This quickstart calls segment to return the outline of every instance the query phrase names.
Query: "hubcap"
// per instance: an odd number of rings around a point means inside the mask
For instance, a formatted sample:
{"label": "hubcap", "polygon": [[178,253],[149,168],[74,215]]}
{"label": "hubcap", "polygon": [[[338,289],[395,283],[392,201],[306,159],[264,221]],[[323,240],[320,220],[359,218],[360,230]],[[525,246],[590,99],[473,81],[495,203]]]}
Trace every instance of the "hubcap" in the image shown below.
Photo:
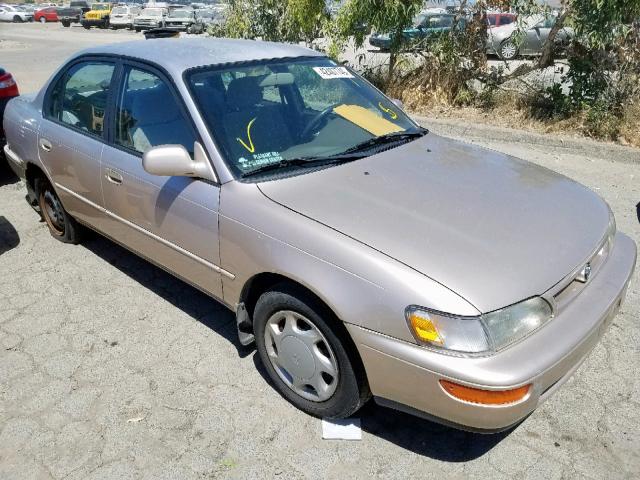
{"label": "hubcap", "polygon": [[317,402],[327,401],[334,394],[338,383],[339,373],[336,358],[328,342],[320,330],[309,320],[297,312],[289,311],[280,311],[271,316],[267,322],[264,337],[267,354],[271,364],[282,381],[292,390],[305,399]]}
{"label": "hubcap", "polygon": [[502,47],[502,56],[505,58],[511,58],[515,56],[516,52],[516,48],[514,44],[509,42],[509,43],[504,44]]}
{"label": "hubcap", "polygon": [[54,232],[58,235],[64,235],[64,217],[62,205],[57,197],[54,193],[47,189],[42,194],[45,220]]}

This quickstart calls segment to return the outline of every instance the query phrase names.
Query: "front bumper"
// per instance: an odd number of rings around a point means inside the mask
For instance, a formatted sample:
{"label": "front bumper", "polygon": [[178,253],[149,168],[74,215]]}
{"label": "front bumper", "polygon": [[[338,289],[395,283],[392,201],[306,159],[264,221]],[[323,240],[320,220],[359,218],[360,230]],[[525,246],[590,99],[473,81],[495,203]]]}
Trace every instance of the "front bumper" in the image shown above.
{"label": "front bumper", "polygon": [[139,23],[135,23],[134,21],[134,28],[142,30],[145,30],[158,28],[162,25],[161,24],[160,22],[149,23],[151,22]]}
{"label": "front bumper", "polygon": [[[545,326],[522,341],[498,353],[483,357],[457,357],[442,354],[350,324],[347,327],[357,347],[363,361],[372,393],[379,403],[426,417],[455,427],[473,431],[490,432],[505,430],[519,422],[530,414],[571,376],[599,341],[620,308],[636,263],[636,247],[634,242],[624,234],[618,233],[608,259],[580,294]],[[460,400],[446,393],[438,382],[442,379],[473,387],[491,390],[505,390],[532,384],[530,392],[520,401],[503,405],[481,405]]]}
{"label": "front bumper", "polygon": [[90,19],[82,18],[80,22],[84,28],[84,26],[87,26],[103,27],[108,24],[108,20],[107,18],[99,19]]}

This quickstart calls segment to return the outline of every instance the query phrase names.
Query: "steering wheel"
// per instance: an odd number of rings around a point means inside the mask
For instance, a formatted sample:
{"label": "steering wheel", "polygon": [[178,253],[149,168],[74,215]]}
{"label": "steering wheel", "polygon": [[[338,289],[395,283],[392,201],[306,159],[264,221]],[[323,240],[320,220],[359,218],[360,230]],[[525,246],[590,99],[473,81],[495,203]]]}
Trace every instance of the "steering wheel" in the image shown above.
{"label": "steering wheel", "polygon": [[302,139],[306,138],[321,121],[326,117],[333,112],[334,108],[335,108],[343,103],[335,103],[324,109],[318,113],[311,119],[307,125],[300,134],[300,138]]}

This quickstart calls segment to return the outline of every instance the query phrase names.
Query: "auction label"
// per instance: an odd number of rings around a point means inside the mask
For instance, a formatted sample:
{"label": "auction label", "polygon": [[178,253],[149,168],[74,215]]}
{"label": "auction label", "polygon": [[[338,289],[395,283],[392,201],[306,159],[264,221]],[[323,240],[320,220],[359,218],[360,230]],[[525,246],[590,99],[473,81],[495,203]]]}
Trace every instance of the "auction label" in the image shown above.
{"label": "auction label", "polygon": [[343,67],[313,67],[313,69],[320,77],[324,79],[347,78],[354,78],[353,74],[351,74],[347,68]]}

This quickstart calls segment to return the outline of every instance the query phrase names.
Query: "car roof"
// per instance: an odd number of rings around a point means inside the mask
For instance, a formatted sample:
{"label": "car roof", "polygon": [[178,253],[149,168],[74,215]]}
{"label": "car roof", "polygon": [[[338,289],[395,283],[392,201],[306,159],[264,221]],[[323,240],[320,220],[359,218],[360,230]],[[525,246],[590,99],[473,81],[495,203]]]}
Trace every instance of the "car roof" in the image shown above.
{"label": "car roof", "polygon": [[194,67],[274,59],[315,56],[322,57],[326,55],[299,45],[239,39],[205,38],[162,38],[119,43],[95,47],[82,51],[77,55],[115,55],[144,60],[154,63],[168,71],[179,75],[185,70]]}

